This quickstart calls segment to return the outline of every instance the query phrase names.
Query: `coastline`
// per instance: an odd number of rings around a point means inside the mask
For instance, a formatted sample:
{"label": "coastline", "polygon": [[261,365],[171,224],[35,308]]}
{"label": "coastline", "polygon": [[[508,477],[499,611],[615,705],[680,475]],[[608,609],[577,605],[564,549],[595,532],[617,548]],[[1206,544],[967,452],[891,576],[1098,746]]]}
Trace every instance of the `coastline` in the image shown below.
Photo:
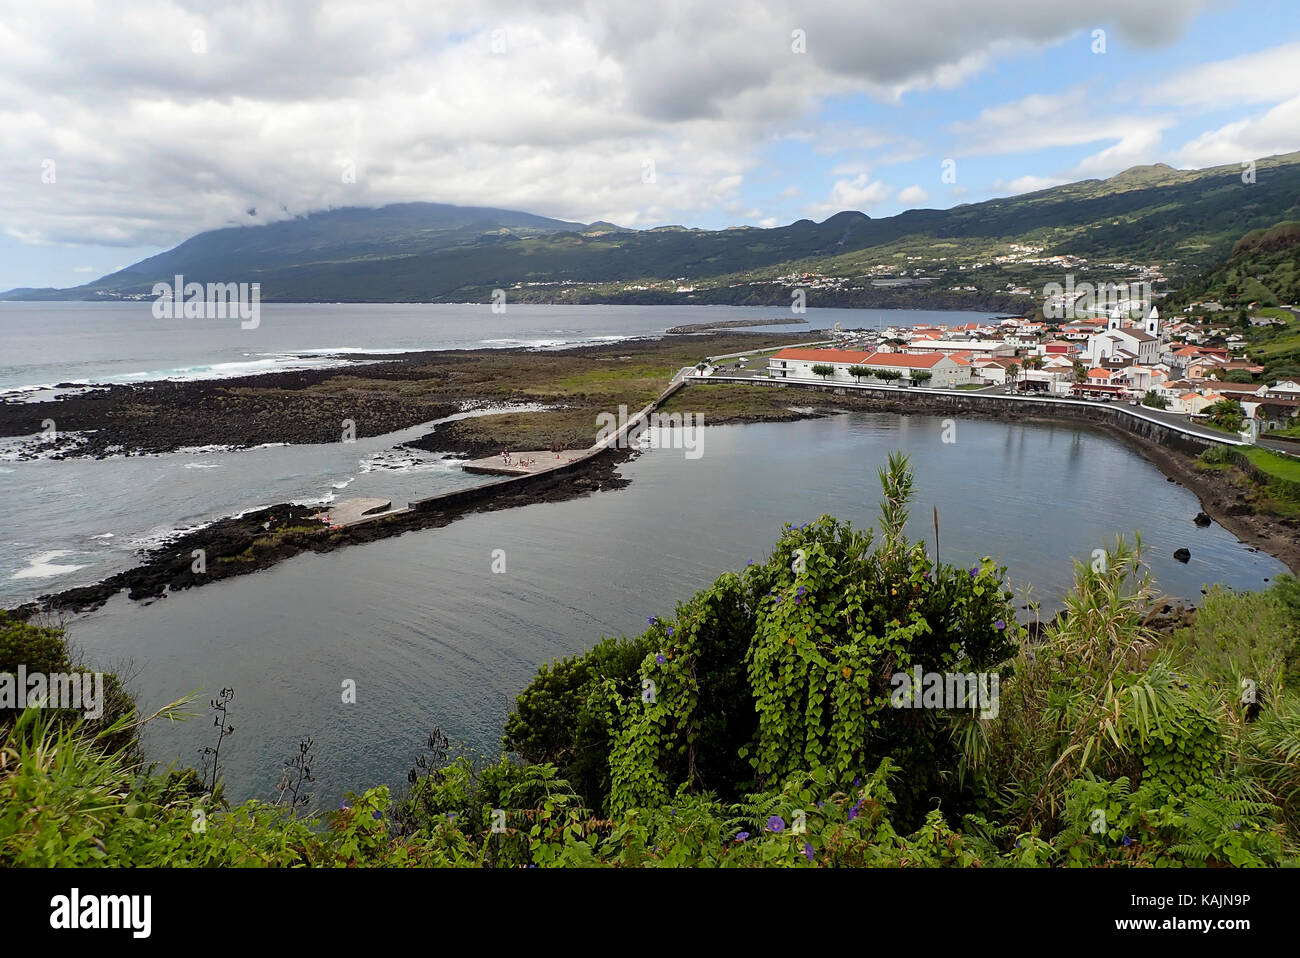
{"label": "coastline", "polygon": [[[247,447],[268,441],[338,442],[338,422],[356,409],[368,410],[368,417],[357,421],[357,435],[383,434],[446,415],[471,402],[543,402],[546,410],[502,413],[450,422],[404,445],[459,456],[491,455],[501,448],[550,448],[553,440],[570,449],[589,447],[596,413],[625,404],[634,409],[657,396],[664,379],[636,377],[647,363],[664,370],[665,361],[735,344],[739,336],[715,334],[537,352],[498,349],[407,354],[369,366],[265,374],[246,379],[115,387],[106,393],[20,406],[29,417],[32,406],[90,410],[100,425],[93,442],[62,455],[105,456],[117,444],[136,454],[218,442]],[[528,482],[470,488],[453,506],[398,513],[354,526],[332,527],[313,517],[321,507],[284,503],[217,521],[144,553],[138,565],[93,584],[50,593],[10,611],[26,616],[48,609],[89,610],[123,590],[134,600],[151,601],[168,592],[261,570],[305,551],[322,552],[450,523],[465,514],[561,500],[628,485],[615,466],[637,453],[610,449],[569,472],[528,476]],[[1258,508],[1247,479],[1232,472],[1199,470],[1194,457],[1097,418],[1056,415],[1040,408],[965,408],[960,414],[1011,422],[1028,420],[1094,428],[1113,436],[1196,496],[1204,513],[1252,549],[1270,554],[1300,575],[1300,520]],[[794,421],[854,410],[930,415],[939,411],[922,391],[891,397],[817,391],[800,405],[789,391],[718,383],[678,392],[661,409],[703,412],[709,425]],[[137,406],[143,396],[171,414],[158,421],[119,413]],[[528,381],[516,374],[521,354],[551,367]],[[204,549],[208,568],[200,575],[190,569],[192,550]],[[0,435],[14,426],[13,406],[0,405]],[[762,347],[778,336],[744,334],[743,344]]]}

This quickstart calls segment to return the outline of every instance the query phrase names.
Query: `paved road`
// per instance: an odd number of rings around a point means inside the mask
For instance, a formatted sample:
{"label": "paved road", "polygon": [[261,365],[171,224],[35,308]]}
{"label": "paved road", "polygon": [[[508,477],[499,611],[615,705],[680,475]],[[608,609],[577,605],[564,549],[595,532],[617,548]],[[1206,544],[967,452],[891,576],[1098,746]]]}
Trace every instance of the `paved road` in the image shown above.
{"label": "paved road", "polygon": [[[1167,412],[1146,407],[1130,405],[1127,401],[1114,400],[1110,403],[1089,400],[1069,399],[1074,403],[1083,402],[1100,406],[1120,406],[1139,415],[1167,424],[1199,437],[1219,441],[1231,440],[1225,433],[1190,421],[1186,414]],[[1005,394],[1005,386],[995,385],[976,390],[962,390],[972,395],[996,395],[1000,397],[1031,403],[1049,404],[1055,400],[1047,397],[1036,397]],[[720,370],[716,375],[744,380],[764,380],[768,378],[766,366],[762,365],[755,368],[737,370],[731,369]],[[1260,438],[1258,445],[1295,455],[1298,451],[1295,445],[1276,440]],[[882,392],[889,391],[908,392],[917,387],[888,387],[876,385],[871,389]],[[792,380],[785,380],[791,384],[828,385],[817,380]],[[846,388],[855,388],[854,384],[838,383]]]}

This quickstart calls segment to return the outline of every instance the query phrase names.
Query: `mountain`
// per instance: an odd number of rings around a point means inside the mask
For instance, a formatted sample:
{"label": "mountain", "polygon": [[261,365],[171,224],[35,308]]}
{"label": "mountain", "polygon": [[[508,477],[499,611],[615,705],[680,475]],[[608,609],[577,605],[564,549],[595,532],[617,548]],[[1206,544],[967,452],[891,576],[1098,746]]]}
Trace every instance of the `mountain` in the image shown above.
{"label": "mountain", "polygon": [[180,274],[192,282],[260,282],[263,301],[487,301],[495,288],[508,288],[511,301],[789,303],[795,273],[814,305],[893,305],[908,304],[1016,306],[1010,292],[1067,268],[1050,257],[1069,256],[1084,269],[1110,264],[1117,276],[1145,264],[1162,264],[1163,274],[1177,282],[1226,257],[1242,234],[1300,216],[1300,152],[1258,160],[1254,183],[1244,183],[1239,165],[1184,172],[1161,164],[1132,168],[1105,180],[1087,180],[1017,196],[938,210],[912,210],[879,220],[848,210],[817,223],[805,218],[782,227],[703,230],[674,225],[637,231],[607,223],[579,224],[512,211],[421,203],[330,210],[268,225],[228,228],[199,234],[170,250],[83,286],[62,290],[11,290],[0,299],[81,299],[148,298],[153,283]]}

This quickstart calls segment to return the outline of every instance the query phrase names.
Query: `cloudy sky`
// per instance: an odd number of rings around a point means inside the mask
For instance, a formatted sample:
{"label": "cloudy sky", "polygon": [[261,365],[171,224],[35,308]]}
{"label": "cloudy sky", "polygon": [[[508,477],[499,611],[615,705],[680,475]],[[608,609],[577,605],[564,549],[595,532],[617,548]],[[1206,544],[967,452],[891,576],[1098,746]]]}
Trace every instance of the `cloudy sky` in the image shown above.
{"label": "cloudy sky", "polygon": [[943,208],[1161,161],[1180,168],[1225,164],[1300,149],[1300,7],[1295,0],[838,0],[687,0],[580,2],[524,0],[355,0],[226,2],[0,0],[0,287],[78,285],[214,227],[260,223],[329,207],[419,200],[520,209],[570,220],[607,220],[634,227],[774,225],[854,208],[881,217],[914,207]]}

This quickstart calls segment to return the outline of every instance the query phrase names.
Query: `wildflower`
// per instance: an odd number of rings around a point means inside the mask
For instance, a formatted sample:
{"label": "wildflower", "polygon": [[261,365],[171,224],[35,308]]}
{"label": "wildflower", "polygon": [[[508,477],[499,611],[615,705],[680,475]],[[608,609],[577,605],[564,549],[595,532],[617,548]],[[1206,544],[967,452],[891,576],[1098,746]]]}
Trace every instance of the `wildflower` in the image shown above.
{"label": "wildflower", "polygon": [[862,782],[860,777],[855,777],[853,784],[854,787],[861,787]]}
{"label": "wildflower", "polygon": [[974,566],[969,571],[969,576],[973,579],[977,577],[979,570],[979,566]]}
{"label": "wildflower", "polygon": [[810,843],[806,841],[804,843],[804,854],[811,863],[814,859],[814,850]]}
{"label": "wildflower", "polygon": [[661,665],[664,664],[666,660],[664,655],[661,653],[656,655],[656,662]]}
{"label": "wildflower", "polygon": [[848,679],[853,675],[851,667],[845,666],[842,670],[842,674],[845,679]]}
{"label": "wildflower", "polygon": [[746,831],[741,831],[735,836],[735,840],[742,843],[746,841],[750,837],[750,833]]}
{"label": "wildflower", "polygon": [[1004,620],[999,619],[995,623],[995,628],[999,631],[1005,630],[1006,624]]}
{"label": "wildflower", "polygon": [[860,814],[860,803],[850,808],[848,814],[848,820],[851,821],[855,820]]}
{"label": "wildflower", "polygon": [[373,811],[372,814],[372,819],[379,820],[383,817],[381,811]]}
{"label": "wildflower", "polygon": [[648,618],[648,624],[652,626],[656,625],[658,621],[657,617],[652,616]]}
{"label": "wildflower", "polygon": [[671,627],[667,627],[666,632],[667,635],[671,637],[674,633],[674,629]]}
{"label": "wildflower", "polygon": [[807,590],[805,586],[799,586],[796,593],[800,596],[803,596]]}
{"label": "wildflower", "polygon": [[747,566],[752,566],[754,563],[754,561],[751,557],[747,562]]}
{"label": "wildflower", "polygon": [[1122,845],[1127,847],[1133,844],[1133,839],[1125,833],[1122,840]]}
{"label": "wildflower", "polygon": [[783,831],[786,826],[782,817],[774,815],[768,819],[766,823],[768,830],[777,833]]}

